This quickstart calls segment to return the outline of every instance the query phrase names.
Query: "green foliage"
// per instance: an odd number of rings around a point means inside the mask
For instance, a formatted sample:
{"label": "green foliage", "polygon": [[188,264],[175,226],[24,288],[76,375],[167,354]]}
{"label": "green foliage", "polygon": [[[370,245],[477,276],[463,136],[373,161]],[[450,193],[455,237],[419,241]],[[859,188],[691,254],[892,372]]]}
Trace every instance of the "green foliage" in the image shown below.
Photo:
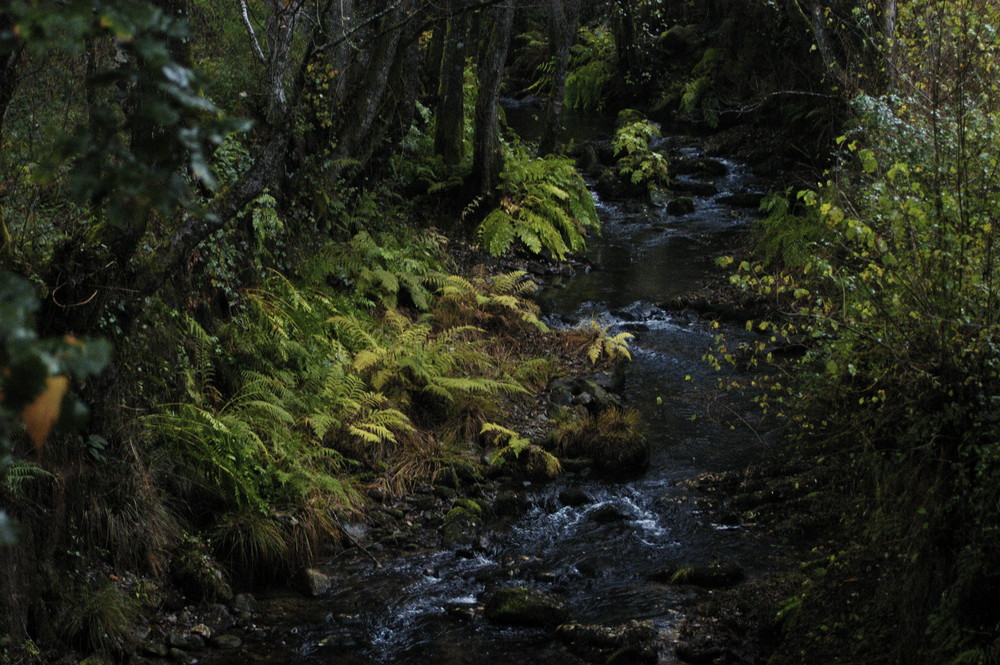
{"label": "green foliage", "polygon": [[625,123],[617,129],[612,145],[617,162],[616,167],[621,175],[630,179],[633,184],[646,183],[653,186],[664,186],[670,181],[666,156],[650,149],[650,143],[655,139],[660,138],[660,129],[654,124],[645,120]]}
{"label": "green foliage", "polygon": [[[32,7],[26,3],[15,3],[14,9],[20,36],[31,50],[80,49],[87,40],[114,38],[124,56],[117,66],[89,79],[94,101],[87,123],[82,123],[65,140],[47,174],[52,178],[62,163],[69,163],[69,185],[76,198],[104,211],[113,227],[127,229],[134,235],[134,226],[144,224],[151,211],[169,215],[178,207],[190,206],[194,198],[191,181],[214,191],[218,184],[208,163],[208,155],[230,133],[247,129],[247,123],[224,119],[215,105],[203,94],[202,82],[195,72],[173,60],[168,42],[188,38],[186,24],[150,4],[115,0],[91,0],[57,12]],[[125,91],[127,114],[120,114],[113,90]]]}
{"label": "green foliage", "polygon": [[332,243],[326,246],[306,270],[310,279],[316,282],[332,278],[351,290],[354,298],[360,298],[369,306],[388,307],[409,306],[425,312],[431,307],[434,292],[444,284],[446,278],[441,257],[445,239],[432,231],[416,233],[383,233],[376,239],[363,230],[346,243]]}
{"label": "green foliage", "polygon": [[614,42],[611,33],[607,28],[599,26],[594,28],[582,27],[579,32],[579,42],[571,48],[570,64],[566,80],[565,103],[567,107],[582,110],[597,110],[603,108],[605,102],[604,87],[614,78]]}
{"label": "green foliage", "polygon": [[[758,359],[771,360],[771,350],[791,342],[806,351],[798,358],[784,363],[769,377],[754,377],[763,407],[800,425],[806,441],[822,440],[853,460],[866,482],[865,512],[857,517],[872,549],[883,559],[884,578],[867,622],[891,622],[900,639],[892,644],[895,657],[906,662],[962,662],[980,659],[996,638],[997,614],[982,603],[999,590],[993,560],[1000,543],[1000,454],[995,435],[1000,418],[1000,321],[997,288],[1000,278],[995,224],[1000,212],[994,190],[1000,143],[995,31],[996,7],[987,4],[934,2],[904,8],[895,66],[908,77],[893,96],[856,98],[857,126],[839,140],[841,163],[827,184],[798,194],[799,215],[788,215],[786,203],[771,198],[762,252],[772,267],[742,262],[733,281],[788,311],[786,320],[749,322],[747,326],[764,334],[754,344]],[[717,357],[734,356],[723,340]]]}
{"label": "green foliage", "polygon": [[588,229],[598,233],[600,226],[593,200],[572,160],[553,157],[531,159],[524,151],[518,150],[507,157],[501,177],[500,205],[486,216],[476,232],[478,240],[489,253],[495,256],[503,255],[516,241],[537,255],[547,251],[560,260],[568,254],[584,251]]}

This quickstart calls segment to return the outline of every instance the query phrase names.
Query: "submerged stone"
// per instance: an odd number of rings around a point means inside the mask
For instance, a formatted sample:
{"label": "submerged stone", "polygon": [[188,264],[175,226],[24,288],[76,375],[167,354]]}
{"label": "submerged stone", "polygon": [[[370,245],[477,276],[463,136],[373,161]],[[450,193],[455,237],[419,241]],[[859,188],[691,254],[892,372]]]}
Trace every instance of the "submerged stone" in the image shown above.
{"label": "submerged stone", "polygon": [[553,596],[540,591],[521,587],[515,587],[497,590],[488,597],[485,607],[485,616],[491,621],[506,625],[543,628],[553,628],[565,622],[568,615],[564,603]]}

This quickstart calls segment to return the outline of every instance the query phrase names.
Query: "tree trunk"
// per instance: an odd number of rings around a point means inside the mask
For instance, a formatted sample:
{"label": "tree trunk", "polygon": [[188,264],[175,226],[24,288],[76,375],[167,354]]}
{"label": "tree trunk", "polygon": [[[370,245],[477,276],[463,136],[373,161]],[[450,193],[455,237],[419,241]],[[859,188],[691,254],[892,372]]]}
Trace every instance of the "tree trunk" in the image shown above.
{"label": "tree trunk", "polygon": [[539,154],[543,155],[555,152],[559,145],[559,138],[570,52],[577,32],[581,5],[581,0],[549,0],[549,41],[554,63],[552,86],[546,109],[544,130],[539,148]]}
{"label": "tree trunk", "polygon": [[[5,113],[12,99],[18,83],[18,68],[23,50],[23,44],[7,52],[0,54],[0,145],[2,143]],[[13,26],[13,20],[9,12],[0,12],[0,34],[10,31]]]}
{"label": "tree trunk", "polygon": [[465,66],[469,28],[469,15],[465,12],[455,14],[455,10],[461,8],[461,0],[452,0],[449,7],[450,16],[444,41],[438,104],[436,118],[434,141],[435,154],[442,155],[446,164],[453,165],[459,164],[464,156],[464,96]]}
{"label": "tree trunk", "polygon": [[500,182],[502,166],[499,138],[499,97],[506,58],[512,30],[514,14],[514,0],[505,0],[490,10],[490,25],[485,27],[486,34],[478,68],[479,92],[475,112],[474,149],[472,179],[480,195],[491,198]]}
{"label": "tree trunk", "polygon": [[614,7],[612,13],[612,32],[615,44],[618,70],[621,75],[630,78],[639,68],[636,30],[633,5],[633,0],[614,0]]}

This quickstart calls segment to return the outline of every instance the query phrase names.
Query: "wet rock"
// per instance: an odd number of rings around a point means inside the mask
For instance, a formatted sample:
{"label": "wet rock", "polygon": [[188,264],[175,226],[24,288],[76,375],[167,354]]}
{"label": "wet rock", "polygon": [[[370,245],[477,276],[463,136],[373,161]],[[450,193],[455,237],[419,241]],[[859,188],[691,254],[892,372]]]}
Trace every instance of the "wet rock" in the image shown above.
{"label": "wet rock", "polygon": [[213,634],[213,632],[211,628],[203,623],[193,626],[189,632],[200,637],[204,640],[207,640],[211,638]]}
{"label": "wet rock", "polygon": [[167,639],[167,645],[173,649],[180,649],[186,651],[196,651],[205,648],[205,641],[201,636],[190,633],[171,633]]}
{"label": "wet rock", "polygon": [[728,168],[724,163],[719,160],[707,157],[680,157],[671,161],[670,166],[671,173],[675,175],[698,175],[723,176],[728,173]]}
{"label": "wet rock", "polygon": [[672,566],[654,574],[653,579],[660,582],[679,585],[690,585],[710,589],[715,589],[731,587],[744,580],[746,576],[744,569],[735,563],[722,563],[705,566]]}
{"label": "wet rock", "polygon": [[258,607],[256,599],[250,593],[241,593],[234,597],[231,608],[232,606],[232,611],[240,613],[252,613],[256,612]]}
{"label": "wet rock", "polygon": [[488,598],[485,605],[485,616],[491,621],[505,625],[546,628],[554,628],[566,621],[567,611],[564,604],[555,597],[540,591],[519,587],[496,590]]}
{"label": "wet rock", "polygon": [[714,184],[705,182],[693,181],[675,181],[671,183],[670,189],[675,192],[687,194],[694,196],[706,197],[718,194],[718,189]]}
{"label": "wet rock", "polygon": [[317,569],[311,568],[302,570],[300,585],[305,593],[313,597],[320,596],[328,592],[332,586],[332,581],[330,577]]}
{"label": "wet rock", "polygon": [[529,506],[528,502],[521,494],[514,492],[506,491],[497,495],[493,505],[493,511],[497,516],[504,517],[516,517],[521,515],[527,511]]}
{"label": "wet rock", "polygon": [[445,607],[445,613],[449,616],[464,621],[471,621],[475,619],[477,612],[476,608],[465,605],[453,605]]}
{"label": "wet rock", "polygon": [[633,621],[617,626],[586,625],[573,623],[560,625],[555,632],[557,636],[572,653],[588,661],[602,663],[657,663],[655,644],[657,632],[650,621]]}
{"label": "wet rock", "polygon": [[568,487],[560,491],[559,496],[559,500],[564,506],[579,507],[590,503],[594,500],[585,492],[577,487]]}
{"label": "wet rock", "polygon": [[479,529],[483,526],[482,515],[482,508],[474,501],[466,499],[456,499],[451,509],[444,518],[444,522],[441,528],[442,543],[444,547],[468,549],[475,544]]}
{"label": "wet rock", "polygon": [[159,641],[149,640],[145,640],[139,643],[138,648],[139,653],[146,655],[164,658],[169,655],[169,649],[165,643]]}
{"label": "wet rock", "polygon": [[667,205],[667,212],[672,215],[680,216],[689,214],[695,212],[695,205],[693,199],[685,196],[672,199]]}
{"label": "wet rock", "polygon": [[691,665],[711,665],[724,655],[724,649],[712,644],[708,639],[702,638],[700,639],[678,643],[675,648],[675,653],[679,659]]}
{"label": "wet rock", "polygon": [[205,624],[216,632],[226,629],[233,625],[234,621],[232,615],[227,607],[219,602],[208,606],[203,616],[203,620]]}
{"label": "wet rock", "polygon": [[735,207],[758,209],[764,197],[764,194],[752,192],[738,192],[722,196],[717,199],[719,203]]}
{"label": "wet rock", "polygon": [[210,644],[217,649],[235,649],[242,646],[242,641],[238,636],[223,634],[221,635],[216,635],[210,639]]}
{"label": "wet rock", "polygon": [[190,665],[197,662],[197,659],[184,650],[177,648],[171,648],[169,651],[169,657],[172,661],[186,665]]}
{"label": "wet rock", "polygon": [[606,504],[597,508],[589,514],[589,519],[600,524],[605,524],[619,522],[627,520],[628,516],[623,513],[618,507],[610,504]]}

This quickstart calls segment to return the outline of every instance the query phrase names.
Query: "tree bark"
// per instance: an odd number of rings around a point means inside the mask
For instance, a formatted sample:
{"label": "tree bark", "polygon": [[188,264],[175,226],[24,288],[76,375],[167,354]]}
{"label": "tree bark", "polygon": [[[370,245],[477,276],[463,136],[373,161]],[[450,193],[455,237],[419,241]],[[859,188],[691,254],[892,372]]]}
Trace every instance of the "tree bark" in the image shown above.
{"label": "tree bark", "polygon": [[490,10],[491,25],[487,26],[478,68],[479,92],[475,112],[474,147],[472,179],[480,195],[491,198],[500,182],[502,166],[499,138],[499,98],[504,68],[512,30],[514,14],[514,0],[506,0]]}
{"label": "tree bark", "polygon": [[552,86],[546,107],[544,131],[539,146],[539,154],[543,155],[555,152],[559,145],[559,139],[570,53],[577,32],[581,5],[581,0],[549,0],[549,40],[554,64]]}
{"label": "tree bark", "polygon": [[443,53],[440,70],[441,72],[434,138],[435,153],[442,156],[446,164],[453,165],[459,164],[464,156],[464,144],[463,140],[465,124],[464,111],[464,96],[465,68],[470,16],[464,12],[456,13],[463,3],[459,0],[451,0],[449,7],[450,16],[444,40]]}

